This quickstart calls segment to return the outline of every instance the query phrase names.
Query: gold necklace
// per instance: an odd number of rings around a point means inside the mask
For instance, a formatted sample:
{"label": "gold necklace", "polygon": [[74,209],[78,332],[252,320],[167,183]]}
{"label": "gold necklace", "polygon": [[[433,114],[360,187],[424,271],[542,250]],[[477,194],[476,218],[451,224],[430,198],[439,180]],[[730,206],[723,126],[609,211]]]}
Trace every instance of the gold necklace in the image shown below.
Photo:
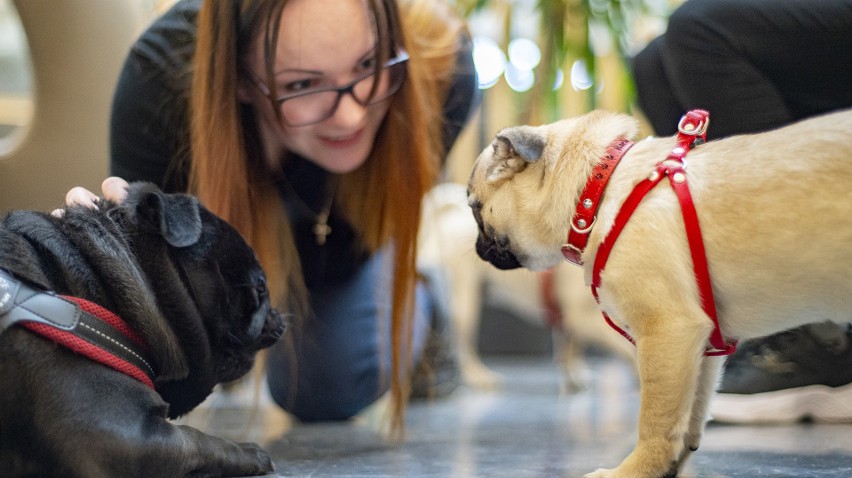
{"label": "gold necklace", "polygon": [[330,194],[326,197],[326,202],[322,209],[317,213],[301,198],[287,179],[285,177],[284,182],[290,193],[294,198],[302,209],[314,216],[314,224],[311,229],[314,234],[317,245],[322,246],[326,243],[328,237],[332,232],[332,228],[328,225],[328,221],[337,190],[338,180],[335,174],[329,182],[329,186]]}
{"label": "gold necklace", "polygon": [[312,230],[316,237],[317,244],[321,246],[325,244],[327,236],[331,234],[332,229],[327,223],[333,201],[334,195],[330,195],[324,208],[320,213],[316,215],[316,221],[312,229]]}

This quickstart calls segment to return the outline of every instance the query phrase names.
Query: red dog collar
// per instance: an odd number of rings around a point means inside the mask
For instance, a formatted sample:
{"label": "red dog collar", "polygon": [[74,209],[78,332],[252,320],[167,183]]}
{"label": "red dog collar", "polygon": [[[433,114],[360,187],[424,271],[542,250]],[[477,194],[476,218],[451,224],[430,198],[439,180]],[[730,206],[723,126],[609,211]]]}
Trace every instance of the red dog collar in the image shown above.
{"label": "red dog collar", "polygon": [[153,390],[155,370],[146,353],[147,347],[143,339],[125,322],[113,313],[98,305],[81,298],[56,295],[50,292],[37,291],[0,269],[0,333],[16,324],[57,343],[73,351],[128,375],[142,382]]}
{"label": "red dog collar", "polygon": [[562,247],[562,253],[566,260],[576,265],[582,265],[582,254],[587,244],[589,234],[594,223],[601,197],[612,173],[624,155],[635,143],[626,139],[616,139],[607,148],[606,152],[599,162],[595,165],[576,206],[574,215],[570,222],[570,229],[566,242]]}

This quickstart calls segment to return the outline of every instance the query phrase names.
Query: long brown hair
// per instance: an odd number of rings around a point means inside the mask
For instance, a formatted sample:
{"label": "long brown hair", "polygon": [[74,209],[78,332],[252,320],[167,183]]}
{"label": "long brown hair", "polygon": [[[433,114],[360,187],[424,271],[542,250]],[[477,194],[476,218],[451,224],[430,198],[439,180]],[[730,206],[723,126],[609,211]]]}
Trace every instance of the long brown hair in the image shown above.
{"label": "long brown hair", "polygon": [[[417,238],[422,198],[437,178],[444,152],[441,135],[442,106],[455,62],[463,23],[446,4],[432,0],[366,0],[376,27],[380,60],[391,56],[393,47],[404,47],[410,55],[406,82],[392,100],[372,152],[362,167],[340,178],[335,204],[360,234],[364,247],[371,252],[392,243],[394,252],[391,321],[391,390],[393,401],[391,428],[400,432],[410,384],[409,378]],[[286,0],[211,0],[204,3],[198,16],[198,29],[190,103],[191,144],[190,188],[208,207],[236,227],[255,250],[267,274],[276,305],[283,310],[306,312],[307,295],[291,230],[275,185],[259,154],[250,154],[252,125],[248,125],[237,94],[241,63],[252,43],[260,37],[267,65],[267,76],[271,74],[280,18]]]}

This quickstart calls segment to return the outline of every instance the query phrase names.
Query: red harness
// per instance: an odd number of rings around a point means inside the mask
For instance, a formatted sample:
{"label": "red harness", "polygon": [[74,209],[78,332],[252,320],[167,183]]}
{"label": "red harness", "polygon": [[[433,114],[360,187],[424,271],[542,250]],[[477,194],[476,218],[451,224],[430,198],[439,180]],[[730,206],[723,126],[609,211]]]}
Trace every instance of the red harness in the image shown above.
{"label": "red harness", "polygon": [[133,377],[153,389],[155,374],[153,363],[147,356],[148,349],[144,340],[125,322],[112,312],[96,304],[81,298],[58,295],[33,289],[4,271],[0,269],[0,333],[16,324],[90,359]]}
{"label": "red harness", "polygon": [[[704,311],[713,322],[714,328],[709,339],[710,345],[704,353],[708,356],[729,355],[736,350],[736,341],[726,341],[719,326],[703,242],[697,215],[687,181],[685,158],[690,149],[705,142],[709,116],[708,111],[696,109],[688,112],[681,120],[678,126],[677,145],[664,161],[659,162],[648,178],[639,183],[625,201],[617,215],[613,226],[599,248],[594,261],[591,289],[599,304],[598,289],[601,284],[601,272],[617,239],[630,217],[646,194],[667,176],[680,204],[692,259],[694,272]],[[619,138],[608,148],[607,153],[595,167],[579,200],[566,243],[561,249],[566,260],[581,266],[581,254],[586,245],[600,199],[609,177],[623,155],[634,143]],[[614,323],[606,313],[602,312],[604,318],[609,325],[634,344],[633,338],[624,330]],[[612,162],[613,151],[618,153]]]}

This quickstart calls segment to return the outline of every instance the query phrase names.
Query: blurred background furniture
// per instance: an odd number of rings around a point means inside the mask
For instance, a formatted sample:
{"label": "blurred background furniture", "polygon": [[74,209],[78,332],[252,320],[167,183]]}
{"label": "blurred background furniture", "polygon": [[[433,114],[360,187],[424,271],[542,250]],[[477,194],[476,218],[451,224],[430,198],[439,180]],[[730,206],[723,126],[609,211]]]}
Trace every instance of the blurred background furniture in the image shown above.
{"label": "blurred background furniture", "polygon": [[[12,74],[26,76],[28,71],[4,72],[0,95],[8,96],[2,104],[4,118],[21,118],[18,125],[7,125],[0,141],[0,213],[20,208],[46,210],[60,206],[68,189],[78,185],[97,191],[108,170],[108,122],[112,93],[125,55],[150,16],[142,1],[134,0],[10,0],[3,0],[5,14],[17,12],[22,25],[30,60],[31,81],[13,79]],[[16,91],[15,82],[31,85],[29,92]]]}

